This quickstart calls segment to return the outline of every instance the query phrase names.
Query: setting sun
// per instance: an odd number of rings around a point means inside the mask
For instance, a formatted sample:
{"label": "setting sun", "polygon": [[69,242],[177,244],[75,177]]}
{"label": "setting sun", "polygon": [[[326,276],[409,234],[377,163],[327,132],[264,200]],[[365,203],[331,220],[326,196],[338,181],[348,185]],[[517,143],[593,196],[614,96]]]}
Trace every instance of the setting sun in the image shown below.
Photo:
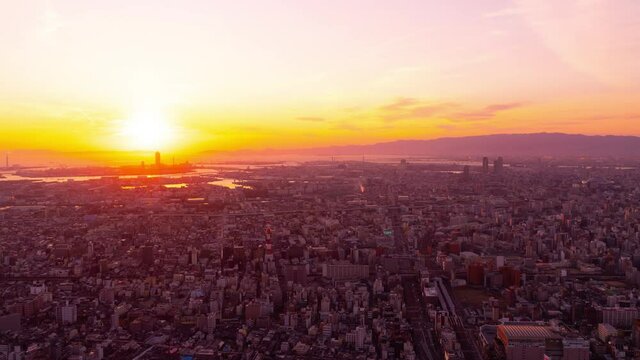
{"label": "setting sun", "polygon": [[155,150],[164,148],[171,143],[174,139],[175,130],[169,121],[166,115],[160,111],[148,109],[143,109],[135,112],[128,118],[122,121],[121,128],[122,142],[121,146],[130,150]]}

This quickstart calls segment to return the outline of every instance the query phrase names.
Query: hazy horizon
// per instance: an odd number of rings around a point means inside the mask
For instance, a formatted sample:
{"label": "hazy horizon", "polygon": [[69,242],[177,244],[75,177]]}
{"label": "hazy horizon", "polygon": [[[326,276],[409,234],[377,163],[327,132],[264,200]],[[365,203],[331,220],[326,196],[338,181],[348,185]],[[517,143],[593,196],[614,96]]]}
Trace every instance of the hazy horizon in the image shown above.
{"label": "hazy horizon", "polygon": [[4,152],[3,156],[8,156],[10,166],[112,166],[137,165],[142,162],[153,163],[156,151],[161,152],[163,163],[168,164],[188,162],[197,163],[238,163],[285,162],[292,161],[297,162],[336,159],[359,158],[366,156],[376,158],[394,157],[451,159],[456,158],[469,158],[478,159],[484,156],[505,156],[513,158],[542,157],[578,158],[601,157],[640,159],[640,151],[635,151],[640,145],[640,137],[613,135],[594,135],[555,133],[523,133],[521,134],[491,134],[474,136],[444,137],[433,139],[399,139],[392,141],[367,144],[348,144],[336,146],[293,148],[240,149],[231,151],[204,150],[200,152],[188,153],[164,152],[160,149],[145,151],[87,151],[69,152],[37,149],[29,150],[18,149]]}

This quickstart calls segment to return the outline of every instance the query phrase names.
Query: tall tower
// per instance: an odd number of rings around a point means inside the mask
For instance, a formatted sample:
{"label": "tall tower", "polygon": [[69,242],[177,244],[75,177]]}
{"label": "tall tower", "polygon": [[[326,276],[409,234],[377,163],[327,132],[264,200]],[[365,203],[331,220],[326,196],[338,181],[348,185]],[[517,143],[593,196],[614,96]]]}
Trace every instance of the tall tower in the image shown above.
{"label": "tall tower", "polygon": [[488,173],[489,171],[489,158],[487,157],[483,157],[482,163],[482,167],[483,173]]}
{"label": "tall tower", "polygon": [[155,163],[156,167],[160,167],[161,165],[161,156],[159,151],[156,151],[155,154]]}

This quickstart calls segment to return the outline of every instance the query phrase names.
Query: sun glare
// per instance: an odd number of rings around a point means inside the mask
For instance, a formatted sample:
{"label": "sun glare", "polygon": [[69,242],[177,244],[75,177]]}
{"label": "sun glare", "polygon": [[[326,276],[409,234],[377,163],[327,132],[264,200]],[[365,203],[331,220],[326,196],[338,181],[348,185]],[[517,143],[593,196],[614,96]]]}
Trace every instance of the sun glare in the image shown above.
{"label": "sun glare", "polygon": [[174,130],[166,115],[159,111],[145,109],[135,112],[128,118],[123,121],[121,130],[125,143],[125,147],[135,150],[158,150],[164,148],[173,140],[174,134]]}

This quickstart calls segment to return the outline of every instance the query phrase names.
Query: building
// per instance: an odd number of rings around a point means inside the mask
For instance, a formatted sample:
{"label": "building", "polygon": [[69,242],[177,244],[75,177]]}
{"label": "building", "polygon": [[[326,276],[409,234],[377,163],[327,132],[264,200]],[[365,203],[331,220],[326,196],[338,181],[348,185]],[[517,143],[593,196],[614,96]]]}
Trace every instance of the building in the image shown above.
{"label": "building", "polygon": [[284,274],[287,282],[291,281],[292,283],[303,284],[307,284],[307,273],[306,264],[287,264],[283,267],[285,268]]}
{"label": "building", "polygon": [[580,338],[564,338],[562,341],[563,349],[563,353],[562,360],[590,360],[590,352],[589,343],[587,340]]}
{"label": "building", "polygon": [[199,252],[197,248],[193,247],[189,247],[188,250],[189,255],[190,259],[190,264],[193,265],[197,265],[198,263],[198,258]]}
{"label": "building", "polygon": [[526,325],[500,325],[497,327],[496,340],[496,349],[504,354],[505,360],[540,360],[544,358],[546,347],[546,339],[558,337],[550,331],[548,327],[534,324],[528,324]]}
{"label": "building", "polygon": [[74,324],[77,320],[77,307],[75,304],[71,304],[67,301],[64,305],[58,306],[56,310],[56,317],[58,322],[62,324]]}
{"label": "building", "polygon": [[487,157],[483,157],[482,164],[482,170],[485,174],[489,172],[489,158]]}
{"label": "building", "polygon": [[90,240],[87,246],[87,256],[89,257],[93,257],[95,252],[95,250],[94,243],[91,241]]}
{"label": "building", "polygon": [[495,346],[498,353],[502,354],[504,359],[509,360],[539,360],[543,359],[560,360],[588,360],[590,355],[589,343],[585,339],[572,336],[562,336],[551,327],[541,323],[531,322],[526,322],[522,323],[508,323],[497,326],[497,331],[495,341]]}
{"label": "building", "polygon": [[324,263],[323,266],[323,276],[329,278],[333,280],[346,280],[363,279],[369,276],[369,265],[362,265],[346,263],[328,264]]}
{"label": "building", "polygon": [[495,161],[494,159],[494,172],[496,173],[500,173],[503,169],[504,161],[502,157],[498,157]]}
{"label": "building", "polygon": [[156,151],[155,154],[155,165],[156,167],[160,167],[161,165],[161,155],[159,151]]}
{"label": "building", "polygon": [[467,274],[467,280],[470,285],[481,286],[484,284],[484,265],[479,262],[475,262],[468,265]]}
{"label": "building", "polygon": [[365,327],[363,326],[357,326],[355,332],[355,345],[357,349],[361,349],[365,347],[364,346],[367,336],[367,331]]}
{"label": "building", "polygon": [[602,307],[601,310],[602,319],[602,323],[610,324],[615,327],[619,327],[627,329],[630,329],[632,325],[634,320],[639,318],[640,316],[638,308],[634,307]]}
{"label": "building", "polygon": [[604,342],[608,341],[609,338],[617,336],[617,329],[609,324],[607,323],[600,323],[599,325],[598,323],[597,331],[598,339]]}

